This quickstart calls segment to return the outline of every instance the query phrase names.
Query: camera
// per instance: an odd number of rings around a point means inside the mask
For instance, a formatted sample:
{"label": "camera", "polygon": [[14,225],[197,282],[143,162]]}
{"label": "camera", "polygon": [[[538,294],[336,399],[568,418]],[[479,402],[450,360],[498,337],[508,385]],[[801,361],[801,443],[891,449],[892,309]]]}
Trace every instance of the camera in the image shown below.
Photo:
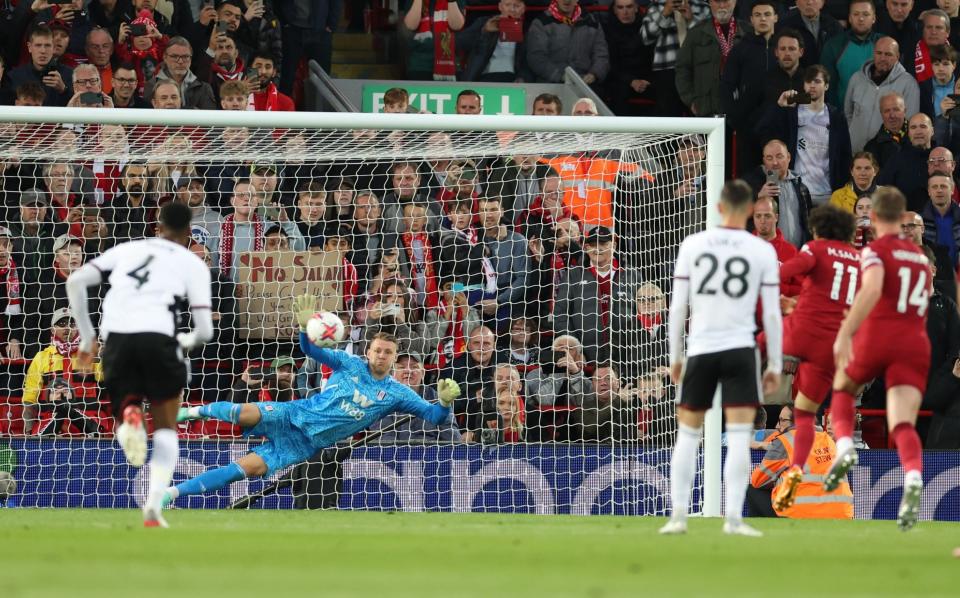
{"label": "camera", "polygon": [[130,24],[130,35],[134,37],[144,36],[147,35],[147,29],[146,25],[142,24]]}
{"label": "camera", "polygon": [[81,104],[86,105],[103,106],[103,97],[101,93],[95,92],[82,92],[79,99]]}

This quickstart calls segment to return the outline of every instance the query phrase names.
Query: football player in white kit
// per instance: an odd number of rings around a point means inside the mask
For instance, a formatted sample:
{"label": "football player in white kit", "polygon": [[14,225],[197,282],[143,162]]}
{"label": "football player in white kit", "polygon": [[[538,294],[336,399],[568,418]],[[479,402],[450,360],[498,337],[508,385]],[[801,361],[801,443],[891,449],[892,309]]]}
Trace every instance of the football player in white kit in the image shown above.
{"label": "football player in white kit", "polygon": [[[179,450],[176,429],[176,415],[190,374],[184,353],[212,339],[210,271],[200,258],[187,249],[190,238],[191,210],[184,204],[168,203],[160,211],[158,237],[132,241],[114,247],[88,263],[68,278],[67,291],[81,337],[78,360],[90,362],[97,353],[96,333],[88,312],[87,288],[109,280],[110,288],[104,300],[101,333],[105,341],[102,359],[105,387],[110,396],[115,418],[122,420],[115,435],[131,465],[139,468],[146,460],[147,438],[143,418],[142,401],[149,400],[154,427],[148,496],[143,510],[145,527],[168,527],[161,515],[161,506],[164,490],[170,485]],[[195,327],[192,332],[176,334],[177,306],[184,298],[189,301]]]}
{"label": "football player in white kit", "polygon": [[[782,319],[779,301],[779,265],[773,246],[744,229],[752,213],[754,198],[751,188],[741,180],[724,184],[718,209],[722,217],[722,225],[687,237],[682,243],[676,260],[672,299],[669,314],[670,371],[672,380],[679,385],[678,431],[671,462],[672,515],[669,521],[659,532],[663,534],[681,534],[686,532],[688,510],[705,411],[711,407],[719,383],[726,422],[727,452],[723,473],[725,488],[725,514],[724,533],[760,537],[760,532],[742,522],[742,512],[751,466],[749,447],[756,410],[761,402],[761,392],[771,393],[779,387],[782,362]],[[755,340],[756,327],[755,316],[758,298],[762,298],[764,328],[767,344],[767,367],[760,380],[760,359]],[[683,341],[689,306],[692,312],[685,350]]]}

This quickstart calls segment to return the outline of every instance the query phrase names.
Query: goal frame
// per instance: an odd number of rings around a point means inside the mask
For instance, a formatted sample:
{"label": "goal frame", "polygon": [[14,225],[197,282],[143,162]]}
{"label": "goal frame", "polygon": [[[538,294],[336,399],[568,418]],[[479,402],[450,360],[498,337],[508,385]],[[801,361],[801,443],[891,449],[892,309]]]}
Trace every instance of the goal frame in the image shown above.
{"label": "goal frame", "polygon": [[[110,108],[15,107],[0,107],[0,121],[21,124],[39,124],[62,123],[90,125],[117,125],[146,126],[286,128],[315,129],[372,129],[450,131],[508,131],[531,132],[697,134],[707,137],[706,174],[707,227],[718,226],[720,219],[716,208],[724,181],[725,133],[724,118],[610,117],[503,115],[456,115],[312,112],[276,112],[236,111],[132,109]],[[718,517],[721,513],[721,447],[722,417],[718,391],[714,398],[713,408],[707,411],[704,427],[703,517]]]}

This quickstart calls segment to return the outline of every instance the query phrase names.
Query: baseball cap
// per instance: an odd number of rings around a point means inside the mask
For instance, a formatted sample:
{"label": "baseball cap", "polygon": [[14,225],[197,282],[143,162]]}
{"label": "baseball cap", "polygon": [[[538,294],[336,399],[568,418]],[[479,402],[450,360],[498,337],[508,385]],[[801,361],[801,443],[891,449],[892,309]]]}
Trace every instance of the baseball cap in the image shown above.
{"label": "baseball cap", "polygon": [[63,234],[56,238],[53,245],[53,251],[56,252],[62,249],[71,243],[77,243],[83,246],[83,241],[79,238],[75,236],[68,234]]}
{"label": "baseball cap", "polygon": [[19,206],[38,206],[47,207],[49,204],[43,192],[35,188],[31,188],[21,192],[19,202]]}
{"label": "baseball cap", "polygon": [[413,359],[422,364],[423,362],[422,356],[418,353],[413,351],[402,351],[398,354],[397,359],[398,361],[403,358],[408,358]]}
{"label": "baseball cap", "polygon": [[271,367],[273,370],[277,370],[281,367],[286,366],[290,366],[296,370],[296,364],[295,360],[291,357],[287,356],[280,356],[271,361]]}
{"label": "baseball cap", "polygon": [[13,235],[9,228],[8,228],[4,226],[0,226],[0,237],[4,237],[11,238],[13,237]]}
{"label": "baseball cap", "polygon": [[613,238],[613,234],[610,228],[603,226],[595,226],[587,232],[584,242],[586,244],[593,244],[611,241]]}
{"label": "baseball cap", "polygon": [[54,326],[61,320],[67,318],[72,320],[72,314],[68,308],[59,308],[53,312],[50,322],[50,327]]}
{"label": "baseball cap", "polygon": [[265,171],[269,171],[274,174],[278,174],[278,169],[276,165],[272,163],[255,163],[251,164],[250,171],[250,175],[260,172]]}
{"label": "baseball cap", "polygon": [[202,179],[194,177],[188,176],[180,176],[174,185],[174,189],[178,190],[182,188],[187,187],[194,181],[202,183]]}

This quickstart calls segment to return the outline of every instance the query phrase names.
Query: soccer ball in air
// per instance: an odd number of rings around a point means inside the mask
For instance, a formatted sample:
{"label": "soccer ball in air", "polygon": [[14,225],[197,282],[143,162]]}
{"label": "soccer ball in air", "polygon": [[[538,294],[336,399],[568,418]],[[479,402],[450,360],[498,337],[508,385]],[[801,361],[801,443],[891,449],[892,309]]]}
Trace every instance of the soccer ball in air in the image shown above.
{"label": "soccer ball in air", "polygon": [[342,321],[336,314],[329,312],[318,312],[307,322],[306,332],[311,342],[316,345],[322,346],[340,343],[344,337],[344,326]]}

